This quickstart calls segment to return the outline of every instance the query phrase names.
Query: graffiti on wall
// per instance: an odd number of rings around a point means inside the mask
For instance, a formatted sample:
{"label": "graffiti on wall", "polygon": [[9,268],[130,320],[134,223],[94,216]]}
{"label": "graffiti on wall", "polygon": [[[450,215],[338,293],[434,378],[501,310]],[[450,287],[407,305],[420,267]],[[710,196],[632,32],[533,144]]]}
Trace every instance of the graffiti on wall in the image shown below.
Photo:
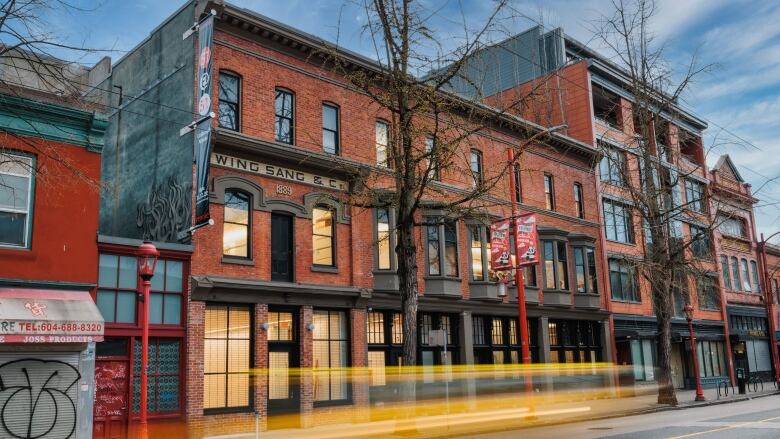
{"label": "graffiti on wall", "polygon": [[172,176],[166,183],[157,185],[148,195],[146,202],[138,205],[136,224],[141,230],[143,239],[162,242],[177,242],[178,233],[188,228],[191,214],[190,205],[191,190],[190,185],[182,183]]}
{"label": "graffiti on wall", "polygon": [[65,439],[73,437],[76,427],[77,420],[75,394],[72,390],[81,377],[77,369],[73,366],[62,361],[33,359],[28,358],[10,361],[0,365],[0,437],[8,437],[18,439]]}

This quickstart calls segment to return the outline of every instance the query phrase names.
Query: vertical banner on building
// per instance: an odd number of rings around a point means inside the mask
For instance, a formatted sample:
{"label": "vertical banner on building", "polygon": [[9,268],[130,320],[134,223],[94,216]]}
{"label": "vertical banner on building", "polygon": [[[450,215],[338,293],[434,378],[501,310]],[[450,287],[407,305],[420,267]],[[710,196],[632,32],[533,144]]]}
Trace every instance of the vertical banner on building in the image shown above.
{"label": "vertical banner on building", "polygon": [[538,240],[536,214],[525,214],[517,217],[515,233],[517,249],[519,254],[518,265],[532,265],[538,263]]}
{"label": "vertical banner on building", "polygon": [[194,227],[196,228],[208,222],[210,218],[209,207],[208,181],[211,146],[211,119],[210,115],[212,106],[211,95],[213,81],[211,77],[213,60],[212,51],[212,46],[214,22],[214,15],[209,14],[199,25],[198,78],[198,98],[197,102],[199,118],[195,124],[196,182],[195,221]]}
{"label": "vertical banner on building", "polygon": [[496,271],[512,269],[510,241],[510,235],[511,229],[510,220],[498,220],[490,224],[491,239],[490,237],[491,249],[491,268]]}

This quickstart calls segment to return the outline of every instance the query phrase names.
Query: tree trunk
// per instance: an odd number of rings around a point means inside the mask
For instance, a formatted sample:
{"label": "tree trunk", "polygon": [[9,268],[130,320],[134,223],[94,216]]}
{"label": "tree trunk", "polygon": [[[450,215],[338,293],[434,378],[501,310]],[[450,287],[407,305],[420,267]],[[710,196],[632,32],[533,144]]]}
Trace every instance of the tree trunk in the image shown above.
{"label": "tree trunk", "polygon": [[[669,308],[660,312],[656,312],[657,317],[658,339],[657,343],[658,369],[657,379],[658,383],[658,403],[676,406],[678,403],[675,390],[671,378],[671,315]],[[670,303],[668,300],[664,303],[668,306]]]}
{"label": "tree trunk", "polygon": [[398,241],[396,250],[398,262],[399,294],[400,292],[403,317],[403,331],[402,360],[404,366],[416,366],[417,355],[417,310],[418,306],[417,253],[417,248],[414,237],[414,226],[413,219],[407,215],[399,215],[399,222],[397,227]]}

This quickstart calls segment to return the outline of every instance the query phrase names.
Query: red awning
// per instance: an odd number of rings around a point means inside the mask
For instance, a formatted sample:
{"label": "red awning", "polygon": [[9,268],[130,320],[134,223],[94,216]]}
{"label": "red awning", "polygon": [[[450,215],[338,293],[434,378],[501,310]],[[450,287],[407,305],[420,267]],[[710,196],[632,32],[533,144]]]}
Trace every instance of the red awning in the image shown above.
{"label": "red awning", "polygon": [[79,343],[103,341],[104,321],[89,293],[85,291],[75,291],[21,288],[0,288],[0,343]]}

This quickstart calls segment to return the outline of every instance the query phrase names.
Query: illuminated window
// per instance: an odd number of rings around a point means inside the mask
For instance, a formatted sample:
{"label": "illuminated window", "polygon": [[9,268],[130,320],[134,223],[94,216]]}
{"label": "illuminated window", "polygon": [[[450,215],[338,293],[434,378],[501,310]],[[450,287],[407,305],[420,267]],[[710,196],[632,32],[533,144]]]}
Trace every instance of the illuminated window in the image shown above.
{"label": "illuminated window", "polygon": [[562,290],[568,290],[568,273],[567,258],[566,243],[562,241],[550,241],[543,241],[543,249],[544,253],[543,257],[544,263],[543,267],[544,271],[545,289]]}
{"label": "illuminated window", "polygon": [[250,384],[249,373],[251,365],[250,361],[251,321],[249,307],[239,306],[218,306],[208,305],[205,311],[204,346],[204,380],[203,409],[240,408],[248,409],[250,405]]}
{"label": "illuminated window", "polygon": [[491,329],[491,339],[493,345],[504,345],[504,333],[503,318],[494,317],[492,320]]}
{"label": "illuminated window", "polygon": [[593,248],[587,247],[575,246],[573,249],[575,266],[576,286],[576,292],[581,293],[597,294],[597,286],[595,252]]}
{"label": "illuminated window", "polygon": [[313,335],[314,402],[347,400],[349,398],[347,372],[348,339],[346,314],[342,311],[315,310],[313,317],[314,330]]}
{"label": "illuminated window", "polygon": [[367,324],[368,344],[384,344],[385,342],[384,313],[380,312],[369,312],[367,318]]}
{"label": "illuminated window", "polygon": [[574,195],[575,209],[575,213],[578,218],[584,218],[584,206],[582,185],[578,183],[574,183]]}
{"label": "illuminated window", "polygon": [[486,272],[489,276],[490,270],[490,246],[487,237],[488,232],[486,226],[471,225],[469,228],[471,246],[470,250],[472,277],[472,281],[482,281],[486,280]]}
{"label": "illuminated window", "polygon": [[294,317],[293,313],[289,312],[280,312],[268,311],[268,321],[269,326],[267,331],[268,337],[268,341],[293,341],[294,337],[293,329],[294,325],[293,319]]}
{"label": "illuminated window", "polygon": [[385,208],[375,208],[376,222],[376,240],[377,244],[376,265],[378,270],[393,270],[395,259],[394,257],[395,239],[396,234],[392,232],[393,228],[391,224],[392,217],[391,216],[392,210]]}
{"label": "illuminated window", "polygon": [[246,258],[250,258],[250,195],[240,191],[232,190],[225,190],[225,196],[223,230],[223,255]]}
{"label": "illuminated window", "polygon": [[319,207],[315,207],[312,212],[312,223],[313,227],[312,232],[313,245],[312,249],[313,253],[313,261],[314,265],[327,266],[335,266],[334,226],[333,217],[333,211],[329,209]]}

